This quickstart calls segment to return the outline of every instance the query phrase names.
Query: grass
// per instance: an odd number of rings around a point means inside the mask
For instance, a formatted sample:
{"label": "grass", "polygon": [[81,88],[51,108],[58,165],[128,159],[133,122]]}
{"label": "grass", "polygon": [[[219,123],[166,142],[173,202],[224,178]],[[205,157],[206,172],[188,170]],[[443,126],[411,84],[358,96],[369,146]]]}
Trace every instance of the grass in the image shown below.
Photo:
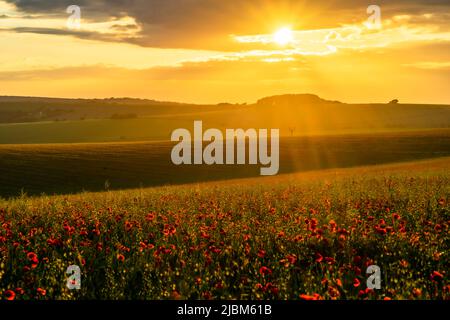
{"label": "grass", "polygon": [[[173,130],[180,128],[192,128],[194,120],[203,120],[205,127],[216,128],[223,130],[227,128],[279,128],[282,136],[299,136],[349,134],[366,134],[399,131],[416,131],[434,129],[450,129],[450,107],[435,105],[381,105],[363,104],[359,105],[341,104],[292,104],[276,106],[255,105],[226,107],[212,106],[139,106],[140,112],[125,104],[105,104],[97,103],[90,105],[72,106],[68,115],[74,116],[66,121],[48,121],[25,123],[14,123],[0,124],[0,144],[80,143],[134,141],[151,141],[168,140]],[[116,120],[109,119],[112,114],[125,114],[135,112],[140,118]],[[78,119],[85,111],[93,113],[92,117],[104,117],[102,118],[88,118],[82,121]],[[0,103],[0,123],[4,117],[1,112],[10,105]],[[99,109],[103,110],[97,116],[95,112]],[[57,108],[58,103],[52,108]]]}
{"label": "grass", "polygon": [[[0,201],[0,297],[12,299],[287,299],[446,299],[450,297],[448,276],[449,264],[449,187],[450,157],[416,162],[345,169],[332,169],[313,172],[188,185],[58,196],[26,197]],[[80,265],[82,272],[81,291],[66,290],[65,269],[72,264]],[[367,290],[365,270],[370,265],[378,265],[383,273],[381,290]]]}
{"label": "grass", "polygon": [[[174,166],[170,159],[171,148],[175,144],[167,142],[137,142],[133,143],[18,145],[0,145],[0,196],[7,197],[19,195],[22,191],[31,195],[75,193],[83,191],[98,191],[105,190],[105,186],[111,190],[172,184],[190,183],[237,178],[254,177],[259,175],[260,166]],[[423,159],[450,156],[450,130],[433,130],[427,131],[402,133],[398,132],[392,133],[282,138],[280,145],[280,173],[300,172],[331,168],[350,167],[419,160]]]}

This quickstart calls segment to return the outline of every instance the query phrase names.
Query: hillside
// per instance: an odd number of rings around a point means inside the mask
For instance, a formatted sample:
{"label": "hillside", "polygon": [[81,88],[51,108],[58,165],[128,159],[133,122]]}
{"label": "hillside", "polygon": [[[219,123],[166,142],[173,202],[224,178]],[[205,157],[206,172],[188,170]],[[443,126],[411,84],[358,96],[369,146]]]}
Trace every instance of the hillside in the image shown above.
{"label": "hillside", "polygon": [[203,120],[205,127],[224,129],[229,128],[279,128],[282,136],[294,136],[327,135],[353,133],[368,133],[450,128],[450,106],[442,105],[376,104],[348,104],[325,100],[313,95],[284,95],[264,98],[254,104],[244,105],[236,105],[224,103],[217,105],[194,105],[133,99],[80,100],[6,97],[0,98],[0,144],[53,143],[136,141],[168,140],[172,131],[178,128],[191,128],[194,120]]}
{"label": "hillside", "polygon": [[[66,196],[29,198],[25,196],[9,201],[0,200],[0,219],[4,231],[0,243],[0,294],[11,288],[18,288],[16,299],[54,299],[58,300],[167,299],[258,299],[263,300],[372,299],[448,299],[448,253],[449,181],[450,163],[447,158],[406,164],[334,170],[245,180],[110,192],[88,193]],[[81,290],[66,290],[66,267],[80,265],[82,275]],[[371,265],[378,266],[382,272],[382,285],[379,290],[366,290],[366,268]]]}
{"label": "hillside", "polygon": [[[191,166],[176,166],[171,162],[170,155],[174,142],[136,142],[131,143],[61,144],[27,145],[0,145],[0,196],[17,196],[23,191],[37,196],[42,193],[53,194],[76,193],[82,191],[96,191],[108,189],[112,190],[173,184],[194,183],[217,180],[224,180],[248,177],[256,177],[260,175],[260,166],[237,165]],[[280,142],[280,173],[290,173],[324,169],[383,164],[394,162],[411,161],[450,156],[450,129],[420,132],[346,135],[282,138]]]}

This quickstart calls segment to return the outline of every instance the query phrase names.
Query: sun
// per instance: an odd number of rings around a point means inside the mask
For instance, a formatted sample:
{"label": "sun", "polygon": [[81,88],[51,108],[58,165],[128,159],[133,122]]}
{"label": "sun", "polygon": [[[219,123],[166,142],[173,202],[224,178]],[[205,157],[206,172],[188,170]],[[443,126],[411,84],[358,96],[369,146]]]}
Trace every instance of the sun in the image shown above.
{"label": "sun", "polygon": [[293,34],[291,29],[287,27],[280,29],[273,35],[273,41],[278,44],[283,46],[288,44],[292,42],[293,40]]}

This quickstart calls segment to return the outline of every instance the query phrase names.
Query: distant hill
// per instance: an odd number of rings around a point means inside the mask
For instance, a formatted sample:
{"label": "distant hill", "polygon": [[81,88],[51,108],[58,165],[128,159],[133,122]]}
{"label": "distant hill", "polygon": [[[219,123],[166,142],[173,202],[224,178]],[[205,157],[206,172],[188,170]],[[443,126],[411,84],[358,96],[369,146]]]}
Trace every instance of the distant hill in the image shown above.
{"label": "distant hill", "polygon": [[122,98],[94,99],[66,99],[23,97],[0,97],[0,144],[99,142],[168,140],[176,128],[192,128],[194,120],[202,120],[205,127],[223,130],[230,128],[278,128],[282,136],[330,135],[352,133],[365,133],[428,130],[433,129],[450,129],[450,105],[410,104],[349,104],[324,99],[312,94],[288,94],[263,98],[252,104],[234,104],[225,102],[213,105],[186,104],[142,99]]}
{"label": "distant hill", "polygon": [[288,106],[306,104],[313,104],[336,103],[342,103],[338,101],[333,101],[325,100],[316,95],[312,94],[287,94],[285,95],[279,95],[268,97],[263,98],[257,101],[257,105],[274,106]]}

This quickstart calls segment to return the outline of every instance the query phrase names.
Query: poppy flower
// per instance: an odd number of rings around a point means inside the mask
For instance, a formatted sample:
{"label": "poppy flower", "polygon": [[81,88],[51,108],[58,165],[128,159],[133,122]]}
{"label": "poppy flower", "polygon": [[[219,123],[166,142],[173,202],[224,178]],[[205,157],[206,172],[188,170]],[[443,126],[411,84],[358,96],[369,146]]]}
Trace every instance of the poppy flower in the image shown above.
{"label": "poppy flower", "polygon": [[266,253],[266,251],[261,249],[260,251],[259,249],[257,256],[260,258],[264,258]]}
{"label": "poppy flower", "polygon": [[355,288],[359,287],[361,283],[360,283],[359,279],[355,278],[353,284],[353,285]]}
{"label": "poppy flower", "polygon": [[335,229],[337,225],[337,224],[334,220],[330,220],[329,223],[330,227],[333,229]]}
{"label": "poppy flower", "polygon": [[121,262],[124,262],[125,260],[125,259],[124,255],[120,254],[117,254],[117,260]]}
{"label": "poppy flower", "polygon": [[30,252],[27,254],[27,258],[32,262],[31,267],[33,269],[37,267],[39,262],[39,261],[36,254],[34,252]]}
{"label": "poppy flower", "polygon": [[27,257],[30,261],[34,261],[37,260],[37,255],[33,252],[29,252],[28,254],[27,252]]}
{"label": "poppy flower", "polygon": [[320,253],[316,253],[316,257],[315,261],[318,263],[321,263],[323,261],[323,257]]}
{"label": "poppy flower", "polygon": [[272,274],[272,270],[269,268],[264,266],[259,269],[260,274],[265,275]]}
{"label": "poppy flower", "polygon": [[46,290],[41,288],[39,288],[37,289],[38,293],[42,296],[45,296],[46,294]]}
{"label": "poppy flower", "polygon": [[300,299],[308,301],[320,300],[321,298],[321,296],[319,294],[315,293],[315,294],[311,296],[311,295],[302,294],[300,295]]}
{"label": "poppy flower", "polygon": [[14,300],[16,295],[14,291],[10,290],[6,290],[4,294],[6,299],[10,301]]}
{"label": "poppy flower", "polygon": [[22,295],[26,292],[21,288],[19,287],[15,289],[15,293],[16,291],[17,293]]}
{"label": "poppy flower", "polygon": [[421,296],[422,294],[422,290],[418,289],[419,288],[414,288],[412,292],[414,296],[415,297],[417,298]]}
{"label": "poppy flower", "polygon": [[431,276],[431,279],[434,281],[438,281],[443,279],[444,275],[441,273],[437,271],[434,271]]}

